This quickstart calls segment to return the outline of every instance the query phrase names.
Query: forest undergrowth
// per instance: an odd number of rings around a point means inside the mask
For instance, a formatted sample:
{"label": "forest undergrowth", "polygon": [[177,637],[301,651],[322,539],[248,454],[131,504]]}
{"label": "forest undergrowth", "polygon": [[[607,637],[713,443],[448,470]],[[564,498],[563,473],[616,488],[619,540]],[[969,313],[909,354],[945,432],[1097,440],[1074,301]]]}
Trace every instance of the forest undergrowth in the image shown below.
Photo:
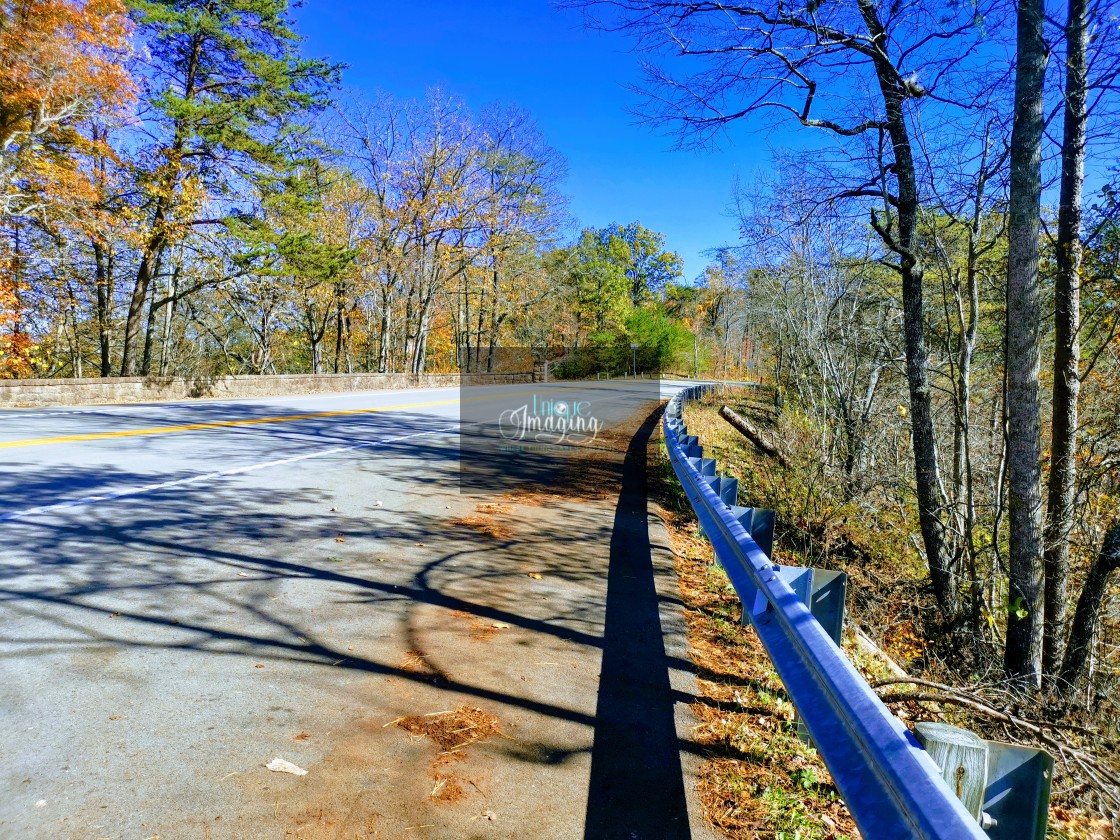
{"label": "forest undergrowth", "polygon": [[[708,457],[716,457],[719,473],[739,478],[739,504],[776,510],[774,562],[844,571],[849,575],[844,651],[889,707],[909,727],[920,721],[940,721],[968,729],[987,739],[1046,749],[1055,759],[1048,838],[1093,840],[1114,837],[1120,803],[1120,757],[1117,710],[1107,697],[1090,707],[1012,691],[996,662],[955,654],[953,633],[940,622],[920,550],[916,513],[868,494],[845,500],[823,469],[798,454],[814,450],[798,440],[809,433],[792,413],[775,414],[754,392],[727,391],[688,404],[685,415],[690,434],[698,435]],[[702,699],[694,707],[701,722],[699,740],[712,752],[700,785],[708,819],[728,837],[827,838],[858,836],[818,755],[795,737],[794,710],[752,629],[740,627],[741,604],[697,529],[695,519],[665,459],[663,501],[672,533]],[[789,462],[784,467],[762,453],[717,414],[723,404],[741,414],[782,446]]]}

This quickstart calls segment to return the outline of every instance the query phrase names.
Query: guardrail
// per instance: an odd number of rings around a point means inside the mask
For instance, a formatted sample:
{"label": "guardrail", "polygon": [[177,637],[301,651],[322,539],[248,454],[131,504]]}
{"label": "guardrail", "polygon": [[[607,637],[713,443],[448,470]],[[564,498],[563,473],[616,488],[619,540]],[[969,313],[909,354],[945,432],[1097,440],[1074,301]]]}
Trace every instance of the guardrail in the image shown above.
{"label": "guardrail", "polygon": [[779,569],[761,549],[721,495],[728,480],[715,476],[714,461],[704,459],[697,438],[688,436],[681,414],[683,403],[713,388],[702,384],[682,391],[669,403],[664,416],[664,435],[671,463],[703,529],[743,603],[744,617],[750,620],[863,836],[873,840],[911,838],[954,840],[961,837],[988,840],[988,836],[942,778],[941,771],[905,725],[889,711],[790,586],[779,575]]}

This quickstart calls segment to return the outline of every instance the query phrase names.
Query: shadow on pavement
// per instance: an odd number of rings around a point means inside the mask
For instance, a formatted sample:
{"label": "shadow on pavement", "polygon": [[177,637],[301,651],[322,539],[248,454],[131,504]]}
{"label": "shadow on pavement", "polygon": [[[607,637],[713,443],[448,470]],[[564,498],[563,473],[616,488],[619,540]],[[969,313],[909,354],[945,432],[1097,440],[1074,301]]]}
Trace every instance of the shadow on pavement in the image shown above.
{"label": "shadow on pavement", "polygon": [[[668,669],[693,667],[665,656],[646,516],[645,456],[659,412],[652,413],[626,444],[624,464],[604,452],[601,476],[578,464],[576,478],[599,486],[597,500],[612,498],[622,480],[611,529],[609,501],[591,507],[580,494],[544,503],[540,517],[521,520],[508,540],[454,527],[442,504],[418,505],[418,497],[447,491],[460,481],[458,435],[433,435],[326,457],[287,487],[242,483],[236,478],[135,495],[127,505],[99,504],[0,524],[0,617],[0,675],[10,691],[9,710],[34,710],[38,693],[64,691],[77,668],[95,668],[106,650],[152,652],[176,667],[214,658],[247,665],[229,673],[232,686],[256,663],[296,663],[334,673],[355,672],[496,703],[574,724],[589,736],[580,743],[506,742],[495,746],[521,762],[558,765],[591,749],[591,784],[583,834],[587,838],[688,838],[689,831],[679,750],[697,748],[676,738]],[[401,665],[397,646],[420,649],[431,616],[457,613],[532,634],[533,660],[572,657],[571,646],[603,650],[596,713],[564,696],[489,684],[485,675],[466,671],[451,649],[434,651],[427,672]],[[286,446],[365,444],[393,434],[437,431],[445,421],[424,416],[370,414],[245,428],[238,436],[272,452]],[[14,463],[0,478],[0,512],[143,484],[152,476],[114,466],[58,466],[28,475]],[[376,614],[400,641],[373,651],[355,651],[330,616]],[[332,484],[337,466],[350,483],[408,477],[385,503],[360,495],[343,505]],[[521,466],[515,486],[545,484],[559,462],[543,457]],[[481,487],[510,470],[509,459],[496,455],[474,463]],[[212,441],[206,461],[232,459],[236,440]],[[21,685],[17,677],[34,663],[44,683]],[[135,688],[140,697],[161,688],[145,674]],[[163,481],[191,478],[193,470],[160,473]],[[117,672],[96,670],[107,684]],[[590,549],[609,544],[609,558]]]}
{"label": "shadow on pavement", "polygon": [[669,677],[655,585],[647,517],[646,448],[661,411],[649,416],[629,443],[622,468],[621,487],[611,536],[602,666],[596,714],[590,785],[584,840],[605,840],[619,838],[639,840],[686,840],[690,832]]}

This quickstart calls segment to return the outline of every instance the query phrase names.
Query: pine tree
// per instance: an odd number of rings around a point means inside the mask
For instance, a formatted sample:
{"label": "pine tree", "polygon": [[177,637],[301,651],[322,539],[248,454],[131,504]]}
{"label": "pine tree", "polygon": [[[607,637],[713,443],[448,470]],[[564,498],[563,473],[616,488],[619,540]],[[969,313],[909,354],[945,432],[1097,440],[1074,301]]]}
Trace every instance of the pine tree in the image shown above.
{"label": "pine tree", "polygon": [[[121,375],[137,373],[137,345],[149,290],[169,246],[195,226],[221,224],[250,180],[272,169],[283,168],[293,146],[292,129],[300,117],[324,107],[329,86],[337,80],[339,68],[320,60],[300,58],[298,51],[299,40],[290,23],[287,0],[131,0],[137,30],[146,43],[152,60],[148,81],[153,112],[149,119],[161,140],[148,153],[149,165],[141,178],[148,197],[149,222],[144,238],[126,320]],[[204,211],[214,205],[220,211],[208,218]]]}

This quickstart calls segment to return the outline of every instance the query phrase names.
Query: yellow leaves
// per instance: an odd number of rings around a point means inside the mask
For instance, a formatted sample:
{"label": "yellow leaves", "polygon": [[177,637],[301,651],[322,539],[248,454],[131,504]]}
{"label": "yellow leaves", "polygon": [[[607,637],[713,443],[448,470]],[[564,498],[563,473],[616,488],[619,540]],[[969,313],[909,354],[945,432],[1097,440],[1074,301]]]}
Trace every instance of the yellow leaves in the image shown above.
{"label": "yellow leaves", "polygon": [[0,170],[0,213],[27,212],[28,205],[73,207],[92,203],[98,194],[93,175],[82,168],[80,158],[106,155],[107,147],[102,138],[84,136],[79,129],[91,117],[118,119],[135,101],[136,88],[123,62],[128,52],[131,26],[123,0],[14,0],[4,5],[5,21],[0,30],[0,143],[6,150]]}
{"label": "yellow leaves", "polygon": [[25,378],[32,374],[32,357],[34,346],[30,338],[21,328],[21,315],[20,290],[13,276],[14,260],[6,258],[0,261],[0,379]]}
{"label": "yellow leaves", "polygon": [[83,110],[115,111],[135,98],[135,86],[121,60],[129,48],[130,22],[123,0],[17,0],[9,5],[9,18],[0,34],[0,99],[8,109],[21,108],[30,119],[40,114],[48,118],[69,110],[79,119]]}

